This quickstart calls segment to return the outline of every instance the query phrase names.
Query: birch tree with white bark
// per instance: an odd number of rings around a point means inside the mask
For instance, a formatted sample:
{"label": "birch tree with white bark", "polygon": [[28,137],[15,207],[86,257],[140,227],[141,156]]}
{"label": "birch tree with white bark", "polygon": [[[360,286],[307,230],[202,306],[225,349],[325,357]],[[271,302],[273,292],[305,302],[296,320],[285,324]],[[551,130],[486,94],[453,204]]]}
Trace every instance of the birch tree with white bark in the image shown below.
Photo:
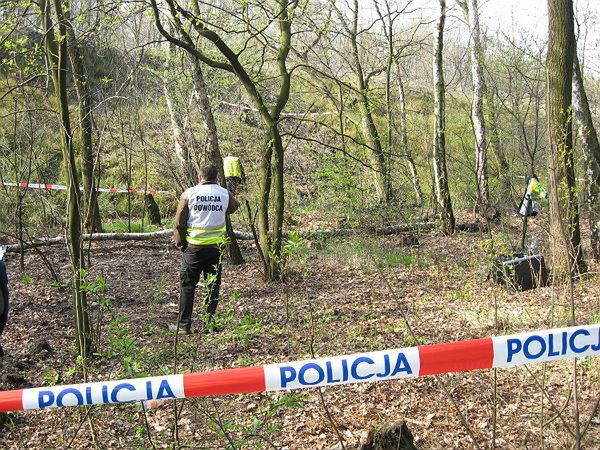
{"label": "birch tree with white bark", "polygon": [[162,76],[164,97],[171,123],[171,128],[173,139],[174,152],[185,180],[184,186],[194,185],[197,180],[197,170],[193,163],[190,151],[190,143],[186,131],[186,125],[179,110],[174,87],[176,82],[173,76],[174,66],[173,62],[176,55],[176,47],[173,43],[168,43],[168,49],[164,64],[164,71]]}
{"label": "birch tree with white bark", "polygon": [[457,0],[462,9],[469,26],[471,42],[469,46],[472,80],[472,102],[471,115],[473,123],[473,128],[475,140],[475,166],[478,190],[477,194],[479,211],[483,211],[485,207],[489,202],[489,192],[487,170],[487,155],[486,128],[483,109],[485,90],[485,86],[483,70],[483,53],[479,20],[479,13],[477,0]]}
{"label": "birch tree with white bark", "polygon": [[[173,6],[167,2],[165,8],[169,22],[168,26],[160,30],[163,35],[169,39],[169,45],[177,45],[186,51],[186,56],[191,73],[193,89],[192,94],[198,108],[200,119],[205,133],[206,145],[206,159],[217,168],[222,185],[225,186],[225,180],[222,157],[219,145],[218,132],[204,77],[196,43],[184,26]],[[240,264],[244,262],[241,252],[231,225],[231,221],[228,215],[226,219],[229,252],[232,264]],[[189,163],[189,155],[186,150],[182,155],[186,175],[192,178],[193,172]],[[195,14],[200,15],[198,2],[192,2],[192,8]],[[173,122],[174,133],[181,128],[178,122]],[[181,146],[181,142],[176,142],[176,146]]]}
{"label": "birch tree with white bark", "polygon": [[438,205],[438,212],[442,227],[446,234],[453,234],[455,229],[455,219],[453,213],[448,181],[448,177],[446,161],[445,128],[445,92],[446,88],[444,78],[443,60],[444,30],[446,14],[446,0],[439,0],[439,13],[435,23],[434,36],[433,76],[434,86],[434,116],[433,161],[436,197]]}
{"label": "birch tree with white bark", "polygon": [[591,232],[591,254],[595,260],[600,261],[600,145],[597,132],[593,120],[589,102],[584,86],[582,72],[577,54],[575,53],[573,77],[573,105],[579,138],[584,157],[586,172],[586,194],[589,211],[589,224]]}
{"label": "birch tree with white bark", "polygon": [[[415,194],[417,206],[421,207],[423,203],[423,195],[416,165],[410,148],[408,144],[407,114],[406,99],[402,70],[400,62],[403,56],[403,50],[415,44],[413,41],[414,33],[410,40],[396,48],[395,29],[395,23],[410,6],[412,2],[408,2],[399,10],[393,9],[390,0],[383,0],[382,5],[379,4],[379,0],[374,0],[373,2],[382,26],[387,49],[387,58],[385,72],[385,90],[387,121],[387,144],[388,152],[392,153],[392,132],[395,122],[391,105],[393,68],[396,70],[399,114],[398,118],[400,153],[409,168],[411,181]],[[387,164],[389,172],[391,164]]]}

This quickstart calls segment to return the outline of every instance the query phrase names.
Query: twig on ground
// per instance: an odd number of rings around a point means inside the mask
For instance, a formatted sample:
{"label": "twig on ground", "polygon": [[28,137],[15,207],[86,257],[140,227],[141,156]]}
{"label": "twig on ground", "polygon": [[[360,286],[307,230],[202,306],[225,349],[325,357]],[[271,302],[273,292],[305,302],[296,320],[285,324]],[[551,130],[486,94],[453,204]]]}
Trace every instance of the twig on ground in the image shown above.
{"label": "twig on ground", "polygon": [[86,407],[86,412],[82,419],[80,421],[78,426],[73,435],[65,447],[66,449],[71,448],[72,445],[84,423],[85,423],[91,413],[91,412],[93,408],[93,406]]}
{"label": "twig on ground", "polygon": [[[469,425],[457,402],[449,391],[446,384],[439,375],[433,375],[436,381],[446,396],[451,402],[463,426],[472,440],[476,448],[481,448],[477,440],[473,431]],[[399,298],[371,252],[367,248],[367,253],[373,262],[380,276],[390,292],[394,297]],[[414,342],[418,342],[418,339],[411,326],[405,311],[401,306],[398,309],[408,332]]]}
{"label": "twig on ground", "polygon": [[157,449],[154,443],[152,438],[151,431],[148,420],[145,407],[144,402],[140,402],[142,410],[142,416],[143,414],[148,440],[150,445],[153,449]]}
{"label": "twig on ground", "polygon": [[598,411],[598,409],[600,405],[600,395],[599,395],[593,408],[589,418],[582,430],[581,433],[581,439],[584,439],[583,438],[587,432],[591,424],[593,419],[596,415]]}
{"label": "twig on ground", "polygon": [[[336,435],[341,446],[342,450],[346,450],[343,437],[340,432],[338,427],[332,415],[326,402],[321,388],[317,388],[319,398],[327,419],[331,425]],[[314,345],[315,341],[315,331],[314,314],[313,310],[312,303],[309,303],[310,313],[310,327],[309,348],[312,359],[316,358]]]}
{"label": "twig on ground", "polygon": [[[550,397],[546,389],[542,389],[542,385],[527,365],[524,365],[523,368],[529,373],[535,384],[536,384],[548,401],[548,404],[555,414],[557,414],[560,419],[567,430],[574,438],[575,434],[560,411],[556,407],[552,402]],[[571,394],[569,391],[569,397]]]}

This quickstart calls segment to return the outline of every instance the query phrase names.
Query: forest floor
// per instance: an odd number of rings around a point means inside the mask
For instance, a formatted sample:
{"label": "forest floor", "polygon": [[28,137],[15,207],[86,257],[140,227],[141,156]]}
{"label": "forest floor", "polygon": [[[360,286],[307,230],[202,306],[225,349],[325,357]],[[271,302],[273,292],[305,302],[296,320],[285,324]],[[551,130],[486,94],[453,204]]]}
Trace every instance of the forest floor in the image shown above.
{"label": "forest floor", "polygon": [[[490,260],[485,235],[464,232],[450,238],[433,233],[419,235],[420,246],[404,246],[402,236],[357,236],[309,242],[288,265],[288,282],[268,284],[262,283],[259,265],[248,243],[243,248],[249,262],[239,266],[225,265],[219,314],[224,328],[218,332],[181,337],[175,358],[175,337],[167,325],[176,323],[180,253],[166,240],[140,243],[94,243],[91,247],[91,267],[88,271],[89,296],[99,356],[90,362],[89,381],[256,365],[317,357],[405,347],[425,343],[439,343],[569,325],[569,300],[563,289],[551,286],[520,293],[510,292],[486,279]],[[180,411],[176,435],[182,448],[267,448],[314,449],[335,447],[339,440],[335,428],[351,449],[369,430],[391,420],[405,419],[419,449],[491,447],[494,430],[493,397],[495,375],[497,393],[496,448],[540,448],[571,448],[573,444],[572,360],[541,365],[444,375],[440,384],[432,377],[324,388],[322,398],[316,389],[270,394],[253,394],[179,401],[145,412],[139,403],[10,413],[5,417],[0,437],[0,448],[173,448],[175,408]],[[39,256],[31,250],[25,254],[23,271],[15,254],[8,261],[11,284],[11,317],[1,341],[7,356],[0,361],[0,389],[9,389],[81,382],[81,375],[74,354],[73,321],[69,290],[55,284]],[[578,396],[582,427],[589,423],[583,441],[583,448],[600,447],[600,421],[590,417],[600,393],[600,360],[589,357],[578,361]],[[577,282],[575,289],[578,323],[600,322],[600,286],[597,267],[591,267],[595,274]],[[68,276],[68,256],[61,246],[41,249],[64,279]],[[478,442],[473,444],[449,396],[455,401]],[[414,343],[401,316],[404,310],[419,341]],[[103,294],[96,280],[99,275],[106,281]],[[373,263],[378,263],[393,293]],[[519,235],[515,224],[510,234]]]}

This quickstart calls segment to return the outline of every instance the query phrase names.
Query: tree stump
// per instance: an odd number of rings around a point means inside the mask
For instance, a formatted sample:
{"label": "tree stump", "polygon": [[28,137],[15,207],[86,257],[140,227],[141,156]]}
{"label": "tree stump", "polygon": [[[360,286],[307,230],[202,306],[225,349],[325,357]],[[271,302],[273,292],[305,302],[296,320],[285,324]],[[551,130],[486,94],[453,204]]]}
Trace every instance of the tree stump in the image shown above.
{"label": "tree stump", "polygon": [[373,428],[369,432],[366,441],[359,446],[359,450],[418,450],[414,443],[414,439],[404,420],[384,423],[382,427],[378,429]]}
{"label": "tree stump", "polygon": [[493,223],[497,223],[499,222],[501,217],[501,213],[500,209],[496,206],[492,205],[489,205],[485,208],[483,216],[489,222]]}
{"label": "tree stump", "polygon": [[407,234],[403,234],[401,238],[402,242],[402,246],[409,246],[407,247],[414,246],[419,246],[420,244],[418,237],[414,234],[411,233]]}
{"label": "tree stump", "polygon": [[43,339],[40,340],[37,340],[31,345],[29,354],[30,353],[32,355],[36,355],[44,352],[48,353],[53,351],[50,345],[47,340]]}
{"label": "tree stump", "polygon": [[145,205],[148,215],[149,220],[152,225],[156,225],[161,226],[161,217],[159,208],[157,204],[154,199],[152,194],[145,194]]}

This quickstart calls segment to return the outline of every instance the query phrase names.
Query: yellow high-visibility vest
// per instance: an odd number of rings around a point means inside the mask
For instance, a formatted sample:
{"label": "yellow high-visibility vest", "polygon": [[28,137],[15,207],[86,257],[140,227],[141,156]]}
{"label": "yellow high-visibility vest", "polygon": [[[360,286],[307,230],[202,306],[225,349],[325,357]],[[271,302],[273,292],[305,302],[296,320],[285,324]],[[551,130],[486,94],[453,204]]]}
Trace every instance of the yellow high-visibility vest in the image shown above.
{"label": "yellow high-visibility vest", "polygon": [[224,188],[216,184],[199,184],[187,190],[188,204],[188,210],[189,212],[187,224],[186,241],[190,244],[202,246],[203,245],[218,245],[226,242],[226,213],[229,203],[229,192]]}
{"label": "yellow high-visibility vest", "polygon": [[238,157],[228,156],[223,159],[224,172],[225,178],[236,177],[241,178],[242,175],[241,170],[240,162]]}

